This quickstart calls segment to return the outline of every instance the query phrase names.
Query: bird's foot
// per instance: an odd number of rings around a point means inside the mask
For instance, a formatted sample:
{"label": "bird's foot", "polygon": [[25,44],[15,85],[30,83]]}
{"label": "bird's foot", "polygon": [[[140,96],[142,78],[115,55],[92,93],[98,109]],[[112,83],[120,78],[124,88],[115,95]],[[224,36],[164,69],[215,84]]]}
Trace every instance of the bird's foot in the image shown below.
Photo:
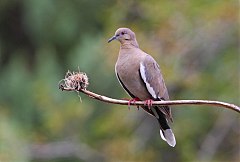
{"label": "bird's foot", "polygon": [[[128,108],[130,111],[130,107],[131,103],[135,103],[136,101],[140,101],[140,99],[138,98],[133,98],[129,100],[128,101]],[[139,109],[139,106],[136,107]]]}
{"label": "bird's foot", "polygon": [[146,107],[147,105],[149,109],[149,111],[152,105],[153,100],[151,99],[147,99],[148,100],[145,100],[144,104]]}

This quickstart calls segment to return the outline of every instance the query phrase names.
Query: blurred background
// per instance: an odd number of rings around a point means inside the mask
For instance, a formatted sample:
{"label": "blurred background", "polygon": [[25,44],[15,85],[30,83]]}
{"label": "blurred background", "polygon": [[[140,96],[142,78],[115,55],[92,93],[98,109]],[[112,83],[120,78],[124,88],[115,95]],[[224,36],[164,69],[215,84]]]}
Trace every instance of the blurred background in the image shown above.
{"label": "blurred background", "polygon": [[58,82],[63,79],[67,70],[80,70],[86,72],[91,81],[88,89],[97,93],[119,99],[128,97],[117,81],[114,71],[114,67],[120,44],[116,41],[108,45],[107,41],[119,27],[129,27],[136,33],[138,42],[141,48],[153,56],[160,65],[171,99],[199,99],[218,100],[240,105],[239,86],[240,82],[239,63],[239,2],[235,0],[199,0],[177,1],[161,0],[136,1],[130,0],[38,0],[0,0],[0,162],[66,162],[103,161],[112,162],[116,161],[129,162],[165,161],[178,162],[198,161],[203,162],[235,162],[240,161],[240,132],[239,115],[234,111],[206,106],[174,106],[172,109],[175,122],[171,125],[177,140],[176,148],[171,147],[159,137],[159,127],[156,120],[144,112],[133,107],[129,111],[127,106],[113,105],[99,102],[80,94],[82,101],[81,103],[76,92],[63,92],[58,89]]}

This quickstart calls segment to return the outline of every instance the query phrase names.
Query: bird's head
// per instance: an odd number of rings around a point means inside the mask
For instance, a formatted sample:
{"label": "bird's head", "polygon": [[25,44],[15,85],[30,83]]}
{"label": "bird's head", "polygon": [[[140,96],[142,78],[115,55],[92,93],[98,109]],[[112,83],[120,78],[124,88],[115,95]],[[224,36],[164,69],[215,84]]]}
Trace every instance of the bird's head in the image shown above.
{"label": "bird's head", "polygon": [[136,39],[135,34],[134,32],[127,28],[118,28],[120,29],[116,29],[118,30],[116,31],[114,36],[108,40],[108,44],[109,43],[114,40],[118,40],[121,44],[126,44],[124,43],[131,44],[135,44],[135,46],[137,45],[138,47]]}

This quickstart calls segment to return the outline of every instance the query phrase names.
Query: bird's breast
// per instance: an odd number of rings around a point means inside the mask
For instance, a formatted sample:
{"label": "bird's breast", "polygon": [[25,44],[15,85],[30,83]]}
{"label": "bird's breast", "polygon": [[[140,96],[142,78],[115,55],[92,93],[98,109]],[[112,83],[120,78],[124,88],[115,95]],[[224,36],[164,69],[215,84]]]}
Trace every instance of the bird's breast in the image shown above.
{"label": "bird's breast", "polygon": [[148,92],[144,83],[141,78],[139,68],[140,70],[140,61],[138,61],[138,59],[124,58],[117,61],[115,68],[117,75],[118,73],[119,78],[124,86],[122,87],[126,87],[128,91],[132,93],[135,97],[137,97],[142,100],[145,100],[150,98],[150,96]]}

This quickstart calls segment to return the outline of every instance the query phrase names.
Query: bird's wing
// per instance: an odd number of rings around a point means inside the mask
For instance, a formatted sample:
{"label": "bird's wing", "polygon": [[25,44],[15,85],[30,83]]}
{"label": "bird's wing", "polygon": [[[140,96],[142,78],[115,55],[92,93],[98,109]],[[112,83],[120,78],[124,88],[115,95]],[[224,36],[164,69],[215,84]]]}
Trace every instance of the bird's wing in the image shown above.
{"label": "bird's wing", "polygon": [[[142,61],[140,64],[140,73],[141,77],[145,84],[148,91],[151,95],[154,100],[169,100],[168,92],[163,79],[159,66],[155,60],[149,55],[146,55],[146,56]],[[172,117],[170,108],[168,107],[170,106],[158,106],[158,107],[166,116],[166,117],[172,121]]]}

